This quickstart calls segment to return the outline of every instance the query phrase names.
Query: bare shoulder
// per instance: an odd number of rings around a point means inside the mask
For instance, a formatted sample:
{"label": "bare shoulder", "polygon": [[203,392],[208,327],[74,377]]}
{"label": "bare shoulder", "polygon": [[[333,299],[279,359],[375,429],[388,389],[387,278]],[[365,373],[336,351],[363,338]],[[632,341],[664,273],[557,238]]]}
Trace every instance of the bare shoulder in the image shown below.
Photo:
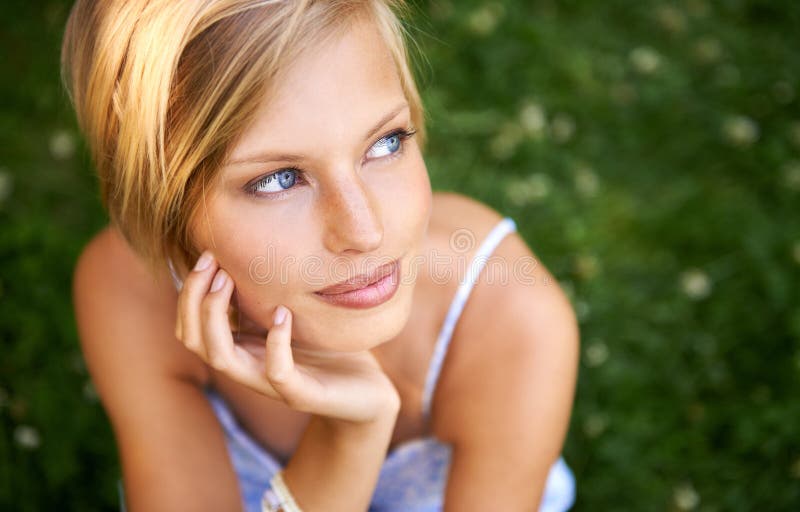
{"label": "bare shoulder", "polygon": [[[487,423],[479,418],[485,415],[513,418],[515,409],[520,415],[533,413],[519,410],[518,403],[539,403],[540,411],[550,407],[561,412],[553,413],[553,428],[560,433],[571,406],[577,369],[578,330],[573,308],[556,280],[518,232],[511,232],[503,238],[487,260],[456,324],[434,398],[436,432],[455,444],[472,442],[476,436],[487,433]],[[504,216],[480,202],[455,194],[440,197],[445,213],[436,219],[439,226],[446,225],[451,229],[465,229],[474,234],[478,246],[488,233]],[[540,396],[540,402],[535,401],[534,396]]]}
{"label": "bare shoulder", "polygon": [[464,275],[465,271],[482,241],[504,216],[484,203],[459,193],[446,191],[438,191],[433,194],[433,203],[425,251],[427,270],[421,276],[426,277],[423,281],[433,292],[433,298],[440,311],[442,320],[457,288]]}
{"label": "bare shoulder", "polygon": [[435,191],[433,195],[432,208],[425,246],[423,251],[424,265],[417,281],[417,285],[420,308],[430,317],[430,328],[434,330],[433,341],[440,328],[459,285],[470,262],[478,249],[479,244],[502,218],[498,212],[482,202],[459,193],[447,191]]}
{"label": "bare shoulder", "polygon": [[114,430],[122,466],[127,510],[234,510],[239,502],[236,480],[225,449],[223,433],[199,384],[206,378],[203,364],[174,337],[176,293],[167,275],[152,276],[115,229],[107,228],[96,235],[87,245],[77,261],[73,281],[73,298],[79,337],[88,369]]}
{"label": "bare shoulder", "polygon": [[456,192],[444,191],[438,191],[433,194],[433,205],[431,219],[431,226],[446,234],[459,230],[467,230],[473,233],[477,238],[480,234],[487,233],[498,222],[502,219],[502,215],[489,206],[475,199]]}
{"label": "bare shoulder", "polygon": [[[160,368],[169,373],[203,382],[206,371],[204,365],[175,339],[173,335],[177,295],[166,268],[160,275],[153,275],[142,262],[115,228],[108,226],[99,232],[87,243],[76,263],[73,278],[73,300],[82,348],[87,359],[97,356],[96,361],[86,361],[101,367],[108,359],[100,356],[110,344],[115,351],[130,352],[131,360],[147,359],[153,369]],[[139,333],[134,337],[122,336],[107,340],[91,334],[108,327],[109,332],[126,331]]]}

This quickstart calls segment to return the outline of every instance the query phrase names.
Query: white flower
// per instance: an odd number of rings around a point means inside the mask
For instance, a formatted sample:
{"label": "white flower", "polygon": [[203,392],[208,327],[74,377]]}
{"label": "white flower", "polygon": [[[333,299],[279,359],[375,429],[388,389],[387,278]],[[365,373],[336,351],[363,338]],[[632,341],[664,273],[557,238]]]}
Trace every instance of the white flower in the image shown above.
{"label": "white flower", "polygon": [[602,434],[607,429],[609,421],[605,415],[599,413],[595,413],[587,417],[583,425],[583,430],[586,436],[590,438],[596,438]]}
{"label": "white flower", "polygon": [[519,114],[520,124],[525,133],[530,137],[536,139],[541,138],[547,130],[547,122],[544,108],[538,103],[531,101],[526,101],[522,107]]}
{"label": "white flower", "polygon": [[0,205],[10,196],[13,189],[13,181],[11,175],[4,169],[0,167]]}
{"label": "white flower", "polygon": [[685,14],[673,5],[660,5],[656,11],[656,19],[661,26],[670,32],[677,33],[684,32],[687,24]]}
{"label": "white flower", "polygon": [[686,5],[688,12],[693,16],[698,18],[702,18],[708,15],[710,9],[708,3],[704,0],[687,0]]}
{"label": "white flower", "polygon": [[506,193],[511,202],[519,206],[544,199],[549,194],[551,185],[549,177],[542,173],[533,173],[525,178],[510,181],[506,187]]}
{"label": "white flower", "polygon": [[568,220],[567,220],[564,226],[564,232],[567,238],[567,239],[576,241],[578,240],[582,240],[586,237],[587,229],[585,222],[580,218],[574,217]]}
{"label": "white flower", "polygon": [[785,185],[791,190],[800,191],[800,161],[792,160],[784,164],[782,171],[784,178]]}
{"label": "white flower", "polygon": [[790,124],[789,131],[789,137],[793,144],[799,148],[800,148],[800,121],[795,121]]}
{"label": "white flower", "polygon": [[518,206],[522,206],[529,202],[529,199],[524,188],[522,183],[513,181],[508,183],[505,189],[505,193],[508,198],[514,205]]}
{"label": "white flower", "polygon": [[583,279],[590,279],[596,276],[599,270],[599,264],[596,256],[583,254],[578,256],[575,261],[575,272]]}
{"label": "white flower", "polygon": [[82,393],[85,399],[90,402],[96,402],[98,399],[98,395],[95,386],[91,380],[87,380],[84,384],[82,391]]}
{"label": "white flower", "polygon": [[518,124],[511,122],[507,122],[502,125],[497,133],[490,142],[490,150],[493,156],[500,160],[505,160],[511,157],[515,152],[523,137],[522,129]]}
{"label": "white flower", "polygon": [[629,59],[635,70],[642,74],[651,74],[657,70],[661,62],[661,57],[652,47],[646,46],[641,46],[633,49],[629,55]]}
{"label": "white flower", "polygon": [[569,141],[574,135],[576,127],[573,118],[567,114],[559,113],[553,117],[551,124],[552,139],[559,143],[564,143]]}
{"label": "white flower", "polygon": [[590,167],[583,165],[574,170],[574,186],[579,194],[586,197],[592,197],[597,194],[599,186],[599,180],[597,176]]}
{"label": "white flower", "polygon": [[18,445],[27,449],[36,449],[40,444],[41,440],[38,432],[34,427],[26,425],[18,425],[14,432],[14,438]]}
{"label": "white flower", "polygon": [[698,300],[707,297],[710,293],[712,285],[710,279],[706,273],[698,269],[690,269],[681,274],[681,286],[685,294],[691,299]]}
{"label": "white flower", "polygon": [[759,138],[759,128],[756,122],[752,119],[743,115],[737,115],[728,118],[723,122],[722,129],[723,134],[728,141],[736,146],[745,147],[752,145]]}
{"label": "white flower", "polygon": [[454,11],[454,7],[451,1],[447,0],[439,0],[439,1],[431,3],[430,6],[432,16],[439,19],[446,19],[453,15]]}
{"label": "white flower", "polygon": [[508,182],[505,188],[505,194],[512,203],[517,206],[522,206],[526,204],[529,199],[523,187],[523,182],[516,180]]}
{"label": "white flower", "polygon": [[541,173],[533,173],[528,176],[527,181],[531,197],[538,200],[547,197],[549,194],[551,186],[549,177],[545,174]]}
{"label": "white flower", "polygon": [[690,483],[686,483],[678,486],[674,489],[673,498],[676,507],[681,510],[691,510],[697,507],[700,501],[700,497]]}
{"label": "white flower", "polygon": [[590,315],[591,311],[591,307],[589,303],[583,300],[579,300],[575,302],[575,311],[578,321],[582,322],[586,320]]}
{"label": "white flower", "polygon": [[595,339],[588,344],[585,350],[585,355],[586,365],[593,368],[603,365],[607,360],[609,356],[609,351],[607,346],[601,339]]}
{"label": "white flower", "polygon": [[468,20],[468,24],[472,31],[477,34],[483,36],[488,35],[494,31],[505,12],[505,7],[500,3],[494,2],[482,6],[470,13]]}
{"label": "white flower", "polygon": [[792,252],[793,258],[796,263],[800,265],[800,241],[796,241],[793,245]]}
{"label": "white flower", "polygon": [[800,458],[799,458],[794,461],[790,468],[790,473],[792,477],[796,479],[800,479]]}
{"label": "white flower", "polygon": [[693,54],[696,60],[702,63],[708,64],[716,62],[719,60],[723,52],[723,48],[719,40],[710,36],[704,36],[695,41],[693,48]]}
{"label": "white flower", "polygon": [[73,136],[69,131],[61,130],[52,135],[49,142],[49,148],[52,156],[57,160],[66,160],[72,157],[75,151],[75,141]]}

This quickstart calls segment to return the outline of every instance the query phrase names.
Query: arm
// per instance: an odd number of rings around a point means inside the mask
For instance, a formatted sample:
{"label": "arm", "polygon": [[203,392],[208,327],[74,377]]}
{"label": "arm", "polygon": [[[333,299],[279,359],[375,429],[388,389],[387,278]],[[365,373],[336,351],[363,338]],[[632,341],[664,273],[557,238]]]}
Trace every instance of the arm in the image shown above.
{"label": "arm", "polygon": [[[511,279],[505,284],[496,279],[492,282],[479,280],[467,305],[456,333],[466,337],[453,341],[455,349],[443,395],[456,398],[443,405],[442,413],[451,427],[454,450],[445,498],[445,511],[474,511],[493,510],[526,511],[538,510],[549,470],[560,454],[569,422],[577,371],[579,333],[575,317],[568,300],[546,269],[539,265],[535,268],[536,284],[527,284],[510,272]],[[494,253],[510,265],[521,257],[532,256],[519,235],[508,235]]]}
{"label": "arm", "polygon": [[175,291],[159,289],[155,281],[141,266],[114,231],[107,229],[94,238],[84,250],[76,266],[73,284],[73,297],[79,336],[85,360],[99,396],[112,424],[119,452],[128,510],[239,510],[241,505],[234,473],[227,455],[222,431],[200,387],[206,376],[204,366],[172,337],[174,306],[167,298]]}
{"label": "arm", "polygon": [[309,424],[296,451],[284,469],[284,481],[292,493],[298,505],[305,512],[326,511],[337,512],[366,511],[369,506],[391,438],[398,410],[389,410],[379,419],[371,423],[361,425],[314,415]]}

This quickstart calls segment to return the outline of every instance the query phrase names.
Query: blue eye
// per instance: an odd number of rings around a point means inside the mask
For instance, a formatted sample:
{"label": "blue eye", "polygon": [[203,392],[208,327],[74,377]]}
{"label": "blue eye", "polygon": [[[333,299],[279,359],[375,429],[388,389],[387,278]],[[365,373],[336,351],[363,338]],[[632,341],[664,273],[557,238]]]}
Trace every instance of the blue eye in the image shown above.
{"label": "blue eye", "polygon": [[250,189],[252,193],[272,193],[281,192],[292,187],[295,183],[297,179],[297,169],[283,169],[274,173],[265,176],[252,185]]}
{"label": "blue eye", "polygon": [[366,155],[370,158],[378,158],[396,153],[400,150],[402,141],[412,136],[416,131],[398,130],[378,140],[370,149]]}
{"label": "blue eye", "polygon": [[[298,179],[302,184],[302,170],[294,168],[285,168],[262,177],[250,185],[246,186],[247,192],[254,196],[271,196],[275,198],[298,183]],[[403,141],[414,135],[416,130],[409,130],[399,129],[381,138],[372,145],[367,153],[368,159],[373,159],[402,154]]]}

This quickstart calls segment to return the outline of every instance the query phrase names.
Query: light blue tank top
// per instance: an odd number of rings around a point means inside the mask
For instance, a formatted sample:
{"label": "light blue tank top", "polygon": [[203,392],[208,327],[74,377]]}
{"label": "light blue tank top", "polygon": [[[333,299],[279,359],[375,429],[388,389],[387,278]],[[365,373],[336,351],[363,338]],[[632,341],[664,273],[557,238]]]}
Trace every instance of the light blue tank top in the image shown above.
{"label": "light blue tank top", "polygon": [[[389,452],[381,469],[368,512],[440,512],[443,508],[444,495],[453,447],[432,435],[403,441]],[[229,454],[238,477],[243,504],[246,512],[260,512],[261,498],[271,478],[283,466],[279,460],[260,446],[239,424],[225,401],[213,390],[207,389],[206,394],[224,431]],[[460,282],[437,339],[424,386],[422,407],[425,420],[429,417],[433,394],[453,331],[471,291],[490,254],[505,236],[516,229],[514,221],[507,217],[496,225],[482,242],[471,262],[464,280]],[[550,469],[539,512],[561,512],[569,509],[574,502],[575,486],[574,477],[563,459],[559,458]]]}

